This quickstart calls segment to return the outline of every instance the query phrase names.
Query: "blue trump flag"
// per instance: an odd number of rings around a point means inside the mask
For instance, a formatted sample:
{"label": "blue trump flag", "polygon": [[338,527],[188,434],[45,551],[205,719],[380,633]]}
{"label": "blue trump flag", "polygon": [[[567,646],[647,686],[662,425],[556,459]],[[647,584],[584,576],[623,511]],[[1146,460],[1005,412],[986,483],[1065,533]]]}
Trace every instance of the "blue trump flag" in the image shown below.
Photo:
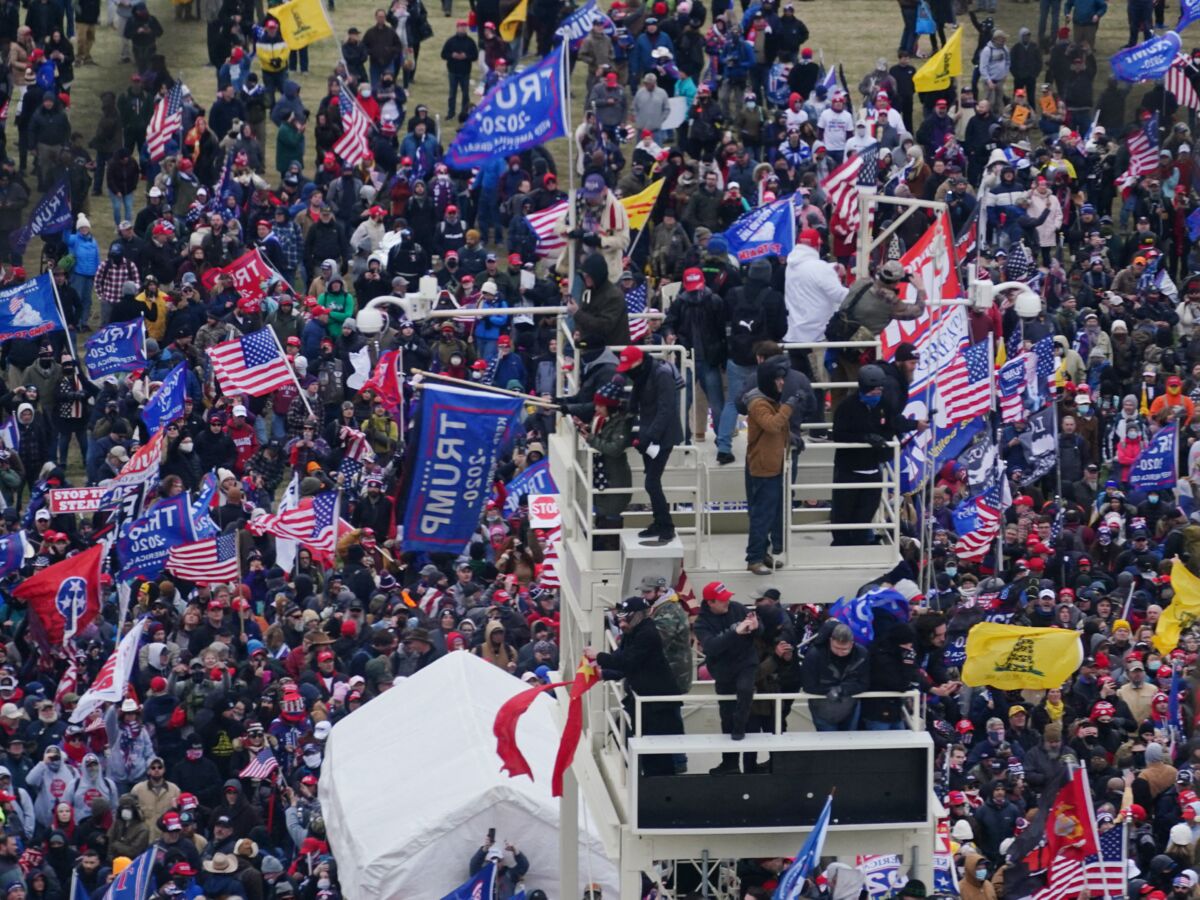
{"label": "blue trump flag", "polygon": [[115,876],[104,896],[106,900],[146,900],[154,889],[153,869],[157,850],[152,847],[137,858],[119,874]]}
{"label": "blue trump flag", "polygon": [[187,494],[180,494],[171,498],[157,501],[144,516],[128,524],[116,544],[117,555],[121,565],[120,574],[121,579],[154,578],[163,569],[171,548],[196,540]]}
{"label": "blue trump flag", "polygon": [[500,445],[523,405],[522,398],[425,383],[418,404],[416,436],[408,480],[403,539],[403,549],[458,553],[467,545],[476,528],[491,492],[490,487]]}
{"label": "blue trump flag", "polygon": [[445,896],[442,900],[491,900],[495,895],[496,862],[489,862],[484,866],[472,877]]}
{"label": "blue trump flag", "polygon": [[0,578],[17,571],[23,566],[27,544],[24,531],[18,531],[0,539]]}
{"label": "blue trump flag", "polygon": [[1179,33],[1195,22],[1200,20],[1200,0],[1181,0],[1180,7],[1180,18],[1173,31]]}
{"label": "blue trump flag", "polygon": [[1175,487],[1176,478],[1177,425],[1172,424],[1161,429],[1149,444],[1144,447],[1130,469],[1128,480],[1131,488],[1144,490],[1150,488]]}
{"label": "blue trump flag", "polygon": [[491,159],[517,153],[566,135],[567,102],[563,44],[559,44],[541,62],[498,83],[473,110],[445,154],[445,162],[453,168],[466,169],[479,166]]}
{"label": "blue trump flag", "polygon": [[832,792],[828,797],[815,825],[789,867],[780,879],[773,896],[773,900],[797,900],[802,894],[805,880],[815,872],[820,860],[831,817],[831,806],[833,797]]}
{"label": "blue trump flag", "polygon": [[868,645],[875,639],[875,613],[879,611],[889,615],[899,621],[907,621],[909,617],[909,604],[902,594],[892,589],[876,588],[858,597],[850,599],[840,598],[829,608],[829,616],[849,626],[857,642]]}
{"label": "blue trump flag", "polygon": [[1198,208],[1187,217],[1186,222],[1189,239],[1195,242],[1200,239],[1200,208]]}
{"label": "blue trump flag", "polygon": [[1166,32],[1132,47],[1118,51],[1112,56],[1110,61],[1114,75],[1119,80],[1131,83],[1142,81],[1161,79],[1175,61],[1180,50],[1181,42],[1179,35],[1174,32]]}
{"label": "blue trump flag", "polygon": [[506,495],[505,510],[509,513],[515,513],[519,508],[521,497],[530,494],[540,494],[557,493],[557,488],[550,473],[548,459],[542,459],[527,468],[509,482],[506,486]]}
{"label": "blue trump flag", "polygon": [[152,434],[158,431],[167,424],[183,415],[186,392],[187,362],[181,362],[165,376],[160,386],[143,408],[142,418]]}
{"label": "blue trump flag", "polygon": [[902,494],[917,491],[930,473],[935,474],[945,461],[956,458],[983,429],[984,419],[977,418],[958,423],[946,430],[938,431],[936,443],[933,438],[933,432],[929,430],[919,433],[902,448],[900,471]]}
{"label": "blue trump flag", "polygon": [[731,253],[744,265],[760,257],[785,256],[794,248],[796,240],[794,211],[792,194],[768,204],[749,211],[738,218],[724,234]]}
{"label": "blue trump flag", "polygon": [[0,290],[0,341],[15,339],[30,340],[57,330],[66,330],[59,313],[54,283],[51,274],[44,274],[22,284]]}
{"label": "blue trump flag", "polygon": [[112,324],[101,329],[86,341],[83,363],[90,378],[94,380],[106,375],[144,368],[146,363],[144,318],[140,316],[136,320]]}
{"label": "blue trump flag", "polygon": [[26,225],[11,234],[10,242],[15,252],[22,253],[34,236],[54,234],[65,230],[71,223],[72,217],[68,181],[64,178],[39,201]]}
{"label": "blue trump flag", "polygon": [[556,33],[568,42],[571,52],[577,51],[591,30],[593,22],[598,20],[604,23],[605,33],[611,36],[617,32],[613,21],[599,9],[597,0],[589,0],[586,4],[563,20]]}

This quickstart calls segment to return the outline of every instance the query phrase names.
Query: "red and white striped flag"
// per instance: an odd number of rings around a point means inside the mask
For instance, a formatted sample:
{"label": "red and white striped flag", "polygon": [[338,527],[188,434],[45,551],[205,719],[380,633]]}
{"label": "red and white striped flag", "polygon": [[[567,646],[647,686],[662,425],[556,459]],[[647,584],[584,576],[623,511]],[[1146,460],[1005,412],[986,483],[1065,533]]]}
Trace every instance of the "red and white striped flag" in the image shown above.
{"label": "red and white striped flag", "polygon": [[541,211],[532,213],[527,217],[538,239],[537,252],[538,258],[546,258],[558,255],[565,247],[567,242],[565,236],[554,234],[554,228],[556,224],[567,212],[568,204],[565,200]]}
{"label": "red and white striped flag", "polygon": [[182,83],[177,83],[165,95],[158,100],[146,130],[146,142],[148,155],[151,161],[157,162],[164,159],[169,143],[178,137],[183,125],[182,105]]}
{"label": "red and white striped flag", "polygon": [[1085,888],[1086,878],[1082,860],[1076,855],[1060,855],[1055,857],[1048,871],[1048,886],[1034,895],[1034,900],[1074,900]]}
{"label": "red and white striped flag", "polygon": [[230,532],[208,539],[181,545],[170,549],[166,566],[167,570],[184,579],[199,584],[227,584],[241,581],[240,563],[237,547],[237,533]]}
{"label": "red and white striped flag", "polygon": [[255,397],[264,396],[293,381],[294,375],[273,334],[268,327],[247,336],[217,344],[211,350],[210,355],[216,377],[223,391],[227,394],[245,393]]}
{"label": "red and white striped flag", "polygon": [[1175,61],[1164,76],[1164,88],[1173,95],[1180,106],[1194,110],[1200,110],[1200,97],[1188,76],[1187,69],[1190,64],[1189,58],[1183,54],[1179,54]]}
{"label": "red and white striped flag", "polygon": [[1130,157],[1128,168],[1116,180],[1116,186],[1124,195],[1134,187],[1141,176],[1154,170],[1159,163],[1158,115],[1147,113],[1138,129],[1125,140]]}
{"label": "red and white striped flag", "polygon": [[632,343],[639,343],[645,338],[649,331],[648,320],[640,315],[646,312],[648,287],[645,281],[625,293],[626,306],[629,317],[629,329]]}
{"label": "red and white striped flag", "polygon": [[429,587],[417,602],[417,606],[425,616],[432,618],[435,616],[440,602],[445,593],[435,587]]}
{"label": "red and white striped flag", "polygon": [[340,436],[343,442],[345,456],[358,462],[368,462],[375,460],[375,453],[371,448],[363,432],[343,425],[340,432]]}
{"label": "red and white striped flag", "polygon": [[873,189],[877,186],[879,144],[873,144],[845,162],[831,173],[821,186],[828,198],[831,208],[831,228],[845,239],[849,239],[859,231],[859,204],[860,186]]}
{"label": "red and white striped flag", "polygon": [[64,697],[70,693],[78,694],[78,678],[79,672],[76,657],[72,654],[67,667],[59,681],[54,700],[56,706],[61,710]]}
{"label": "red and white striped flag", "polygon": [[951,424],[969,420],[985,414],[991,409],[992,401],[989,380],[993,363],[990,357],[988,342],[968,345],[965,339],[960,344],[960,350],[946,366],[934,375],[946,420]]}
{"label": "red and white striped flag", "polygon": [[262,749],[239,773],[238,777],[256,780],[269,780],[279,767],[279,763],[271,749],[267,747]]}
{"label": "red and white striped flag", "polygon": [[686,571],[681,568],[680,574],[674,587],[678,600],[687,612],[690,619],[698,615],[699,609],[695,593],[690,584]]}
{"label": "red and white striped flag", "polygon": [[562,530],[560,526],[547,531],[543,541],[544,550],[542,571],[539,581],[540,585],[547,588],[557,588],[562,585],[557,570],[558,558],[557,543],[562,539]]}
{"label": "red and white striped flag", "polygon": [[339,91],[338,104],[343,132],[333,146],[334,153],[345,163],[355,167],[365,158],[369,151],[368,137],[371,127],[371,121],[358,103],[355,97],[343,83]]}
{"label": "red and white striped flag", "polygon": [[338,491],[327,491],[308,498],[303,498],[298,508],[258,517],[250,521],[247,526],[250,532],[257,535],[269,533],[274,536],[294,540],[311,549],[331,553],[335,550],[340,521],[338,510]]}

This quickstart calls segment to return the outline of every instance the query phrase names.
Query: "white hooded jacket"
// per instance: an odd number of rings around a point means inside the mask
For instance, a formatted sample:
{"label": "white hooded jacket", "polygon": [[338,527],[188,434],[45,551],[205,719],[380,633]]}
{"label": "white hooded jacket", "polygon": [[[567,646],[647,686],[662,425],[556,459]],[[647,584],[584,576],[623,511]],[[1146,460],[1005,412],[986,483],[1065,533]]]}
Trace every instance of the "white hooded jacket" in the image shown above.
{"label": "white hooded jacket", "polygon": [[784,293],[787,310],[788,330],[785,336],[785,342],[814,342],[823,340],[827,324],[848,293],[848,288],[842,284],[833,265],[821,260],[816,249],[805,244],[797,244],[790,252],[787,258]]}

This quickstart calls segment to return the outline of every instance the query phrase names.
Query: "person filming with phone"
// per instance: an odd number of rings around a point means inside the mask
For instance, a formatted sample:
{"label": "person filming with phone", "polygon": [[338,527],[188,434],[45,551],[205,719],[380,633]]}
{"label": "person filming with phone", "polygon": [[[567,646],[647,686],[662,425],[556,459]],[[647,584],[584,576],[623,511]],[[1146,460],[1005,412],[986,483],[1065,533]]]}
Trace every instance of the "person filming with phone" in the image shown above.
{"label": "person filming with phone", "polygon": [[497,867],[495,900],[507,900],[520,890],[522,881],[529,868],[529,860],[507,840],[501,847],[497,842],[495,828],[490,828],[482,845],[474,854],[470,862],[470,875],[474,876],[489,862],[495,862]]}

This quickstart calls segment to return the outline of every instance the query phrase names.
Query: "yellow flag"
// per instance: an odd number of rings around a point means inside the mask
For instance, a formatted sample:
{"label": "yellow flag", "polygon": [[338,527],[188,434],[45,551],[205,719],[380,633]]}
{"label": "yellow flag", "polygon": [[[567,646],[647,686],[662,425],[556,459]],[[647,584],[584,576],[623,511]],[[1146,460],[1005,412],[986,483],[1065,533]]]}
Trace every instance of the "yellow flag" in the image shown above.
{"label": "yellow flag", "polygon": [[1072,629],[1036,628],[985,622],[973,625],[968,634],[966,648],[966,661],[962,671],[963,682],[971,686],[988,686],[1004,690],[1057,688],[1061,686],[1083,662],[1083,652],[1078,633]]}
{"label": "yellow flag", "polygon": [[622,198],[621,202],[627,214],[630,230],[641,229],[645,224],[665,183],[665,178],[659,178],[637,194],[628,198]]}
{"label": "yellow flag", "polygon": [[333,28],[325,12],[321,0],[290,0],[290,2],[271,8],[271,14],[277,18],[280,24],[280,33],[290,49],[299,50],[321,40],[334,36]]}
{"label": "yellow flag", "polygon": [[961,50],[962,30],[960,26],[946,42],[943,48],[932,55],[915,74],[913,80],[915,89],[919,92],[944,90],[949,87],[951,78],[963,74]]}
{"label": "yellow flag", "polygon": [[518,31],[527,19],[528,11],[528,0],[521,0],[499,25],[499,33],[505,41],[510,42],[515,40]]}
{"label": "yellow flag", "polygon": [[1200,580],[1180,560],[1174,560],[1171,572],[1171,584],[1173,591],[1173,597],[1170,603],[1161,614],[1156,625],[1153,640],[1154,647],[1162,654],[1167,654],[1177,646],[1183,630],[1191,626],[1200,616]]}

